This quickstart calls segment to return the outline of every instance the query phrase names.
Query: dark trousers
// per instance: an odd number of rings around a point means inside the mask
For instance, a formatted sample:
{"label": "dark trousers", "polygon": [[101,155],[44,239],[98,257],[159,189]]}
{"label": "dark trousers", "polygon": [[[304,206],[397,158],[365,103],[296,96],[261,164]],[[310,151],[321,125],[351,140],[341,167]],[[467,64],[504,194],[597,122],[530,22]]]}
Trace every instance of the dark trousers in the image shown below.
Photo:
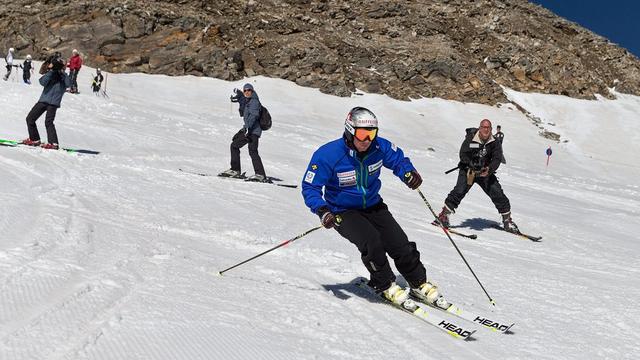
{"label": "dark trousers", "polygon": [[24,71],[23,74],[23,81],[26,83],[30,83],[30,72],[28,71]]}
{"label": "dark trousers", "polygon": [[7,71],[4,78],[5,78],[6,81],[9,77],[11,73],[12,69],[12,65],[6,65],[6,69]]}
{"label": "dark trousers", "polygon": [[387,205],[381,202],[366,210],[348,210],[340,214],[342,218],[341,226],[335,228],[339,234],[355,245],[361,253],[361,260],[370,273],[370,286],[380,290],[385,290],[395,280],[395,276],[389,264],[386,253],[392,258],[398,270],[412,287],[417,287],[426,281],[426,271],[420,259],[420,254],[416,247],[415,243],[408,240],[407,236],[388,210]]}
{"label": "dark trousers", "polygon": [[71,84],[71,89],[73,92],[77,92],[78,85],[77,82],[77,78],[79,70],[79,69],[77,70],[70,70],[70,75],[69,73]]}
{"label": "dark trousers", "polygon": [[266,176],[262,162],[258,152],[259,137],[255,135],[250,135],[249,139],[244,136],[245,131],[243,128],[233,136],[231,146],[230,144],[231,156],[231,169],[241,172],[240,149],[248,143],[249,154],[251,158],[255,174]]}
{"label": "dark trousers", "polygon": [[456,185],[446,198],[445,203],[448,208],[454,211],[474,184],[478,184],[481,188],[490,198],[498,211],[502,214],[510,211],[510,203],[503,191],[497,178],[494,174],[484,177],[475,176],[472,185],[467,185],[467,170],[460,170],[459,173]]}
{"label": "dark trousers", "polygon": [[41,139],[37,128],[36,121],[46,110],[45,125],[47,133],[48,142],[57,144],[58,140],[56,130],[54,124],[55,117],[58,107],[46,103],[38,102],[33,107],[27,116],[26,120],[30,139],[36,141]]}

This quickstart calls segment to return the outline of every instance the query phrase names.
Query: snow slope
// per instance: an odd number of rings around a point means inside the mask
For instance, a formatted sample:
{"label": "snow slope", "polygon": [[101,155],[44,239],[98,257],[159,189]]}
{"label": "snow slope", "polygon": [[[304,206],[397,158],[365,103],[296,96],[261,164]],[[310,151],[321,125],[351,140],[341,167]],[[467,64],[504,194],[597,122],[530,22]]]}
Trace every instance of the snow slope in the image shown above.
{"label": "snow slope", "polygon": [[[109,74],[107,99],[92,95],[89,87],[92,70],[86,67],[80,72],[80,95],[65,95],[56,122],[61,145],[101,151],[95,156],[25,148],[0,147],[0,202],[0,359],[365,359],[389,357],[408,359],[530,359],[637,358],[640,345],[633,332],[640,326],[639,224],[640,200],[638,153],[640,98],[622,95],[618,100],[578,101],[566,97],[508,92],[510,97],[548,123],[569,142],[556,144],[537,135],[538,129],[511,104],[495,107],[433,99],[404,102],[369,93],[340,99],[281,80],[258,77],[250,79],[274,119],[274,127],[261,138],[260,150],[268,174],[298,185],[311,154],[318,146],[341,135],[344,116],[355,105],[370,107],[380,117],[380,134],[403,148],[425,179],[421,188],[437,211],[456,180],[442,172],[457,165],[457,153],[466,127],[476,126],[483,117],[503,126],[507,164],[499,170],[502,185],[512,204],[514,219],[523,231],[544,236],[543,242],[535,243],[489,228],[499,217],[489,199],[474,187],[451,220],[463,231],[477,233],[478,240],[453,238],[498,306],[494,309],[444,234],[430,224],[431,216],[420,197],[387,171],[382,177],[385,202],[421,253],[430,278],[438,283],[447,297],[461,306],[517,322],[512,334],[498,334],[479,328],[476,342],[459,341],[410,316],[355,294],[348,282],[366,273],[355,247],[333,231],[321,230],[218,277],[216,272],[259,253],[318,225],[318,219],[305,208],[299,190],[188,174],[178,168],[213,174],[228,168],[230,139],[241,126],[236,106],[227,102],[232,89],[243,84],[204,78]],[[25,116],[40,95],[41,87],[0,81],[1,139],[26,138]],[[252,173],[247,151],[242,151],[244,169]],[[549,167],[545,166],[547,146],[554,150]],[[46,138],[43,118],[39,123],[42,138]]]}

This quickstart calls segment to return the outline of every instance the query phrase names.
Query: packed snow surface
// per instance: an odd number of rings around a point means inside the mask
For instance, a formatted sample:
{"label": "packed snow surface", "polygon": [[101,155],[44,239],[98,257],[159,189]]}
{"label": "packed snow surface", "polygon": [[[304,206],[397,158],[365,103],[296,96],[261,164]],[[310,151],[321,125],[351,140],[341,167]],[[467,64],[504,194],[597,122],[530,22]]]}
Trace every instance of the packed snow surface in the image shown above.
{"label": "packed snow surface", "polygon": [[[397,100],[367,93],[341,99],[282,80],[257,77],[233,83],[208,78],[108,74],[107,97],[92,95],[90,85],[93,69],[83,66],[79,76],[80,95],[65,94],[55,122],[61,146],[100,151],[98,156],[22,147],[0,147],[0,234],[0,359],[385,359],[637,359],[640,343],[635,334],[640,327],[640,190],[639,186],[640,98],[616,93],[618,99],[578,100],[560,96],[518,93],[505,88],[508,98],[529,112],[529,118],[510,103],[494,107],[435,99]],[[523,232],[544,237],[538,244],[492,228],[500,217],[487,196],[475,186],[451,218],[458,231],[478,234],[478,239],[453,238],[497,305],[493,307],[442,230],[428,224],[433,218],[421,198],[385,169],[381,194],[410,239],[416,243],[429,275],[449,300],[466,309],[516,323],[511,334],[493,332],[444,314],[461,325],[476,328],[475,341],[460,341],[411,316],[357,293],[349,282],[367,274],[356,248],[333,230],[318,230],[284,247],[218,276],[217,272],[279,244],[318,225],[320,220],[306,208],[298,189],[188,174],[177,169],[214,174],[229,168],[229,143],[242,124],[236,105],[228,102],[232,89],[250,81],[273,116],[273,127],[260,138],[260,151],[268,175],[299,186],[314,149],[342,135],[344,118],[352,106],[367,106],[380,117],[380,134],[402,148],[425,179],[421,189],[437,212],[457,179],[444,171],[456,166],[465,128],[477,126],[483,117],[503,126],[506,163],[497,172],[512,206],[513,218]],[[27,138],[25,117],[42,92],[35,75],[33,86],[23,85],[13,78],[0,82],[1,138],[16,140]],[[541,128],[560,134],[560,143],[538,136]],[[253,173],[246,147],[242,149],[243,172]],[[42,139],[46,139],[43,116],[38,123]],[[554,150],[548,165],[545,150]]]}

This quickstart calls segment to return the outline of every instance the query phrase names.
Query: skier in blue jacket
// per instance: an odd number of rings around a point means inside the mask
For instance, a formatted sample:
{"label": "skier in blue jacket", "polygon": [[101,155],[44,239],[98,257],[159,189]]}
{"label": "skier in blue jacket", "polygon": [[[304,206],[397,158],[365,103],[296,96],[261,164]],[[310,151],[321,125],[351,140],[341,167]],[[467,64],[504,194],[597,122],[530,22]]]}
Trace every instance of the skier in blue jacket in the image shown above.
{"label": "skier in blue jacket", "polygon": [[[362,261],[370,273],[369,285],[384,295],[390,301],[401,304],[411,295],[421,300],[446,308],[448,304],[435,285],[427,281],[426,272],[415,243],[409,241],[407,236],[393,217],[379,194],[381,183],[379,178],[382,167],[388,168],[412,190],[418,189],[422,182],[421,176],[401,149],[386,139],[378,136],[378,119],[369,109],[355,106],[346,117],[343,137],[323,145],[313,154],[302,183],[302,193],[305,203],[313,213],[318,215],[324,228],[334,228],[338,233],[356,246],[360,252]],[[409,283],[411,290],[403,289],[395,283],[395,277],[387,258],[387,254],[393,259],[397,269]]]}

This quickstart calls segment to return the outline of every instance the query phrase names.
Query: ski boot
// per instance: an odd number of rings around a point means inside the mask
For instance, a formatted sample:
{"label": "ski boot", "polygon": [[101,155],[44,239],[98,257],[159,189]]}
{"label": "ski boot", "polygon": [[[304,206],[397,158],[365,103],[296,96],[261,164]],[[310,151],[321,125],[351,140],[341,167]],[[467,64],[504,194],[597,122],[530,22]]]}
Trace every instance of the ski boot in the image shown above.
{"label": "ski boot", "polygon": [[[449,217],[449,215],[453,213],[445,204],[442,209],[438,216],[438,221],[439,219],[440,224],[446,228],[449,228],[450,224]],[[436,224],[437,226],[437,221]]]}
{"label": "ski boot", "polygon": [[503,214],[502,213],[503,229],[506,231],[517,234],[521,234],[517,226],[513,220],[511,219],[510,212],[507,213]]}
{"label": "ski boot", "polygon": [[436,285],[434,285],[427,281],[421,285],[417,288],[411,288],[411,295],[420,301],[429,304],[433,305],[446,310],[450,305],[442,295],[440,294]]}
{"label": "ski boot", "polygon": [[225,171],[217,175],[221,177],[240,178],[244,178],[244,175],[237,170],[231,169],[229,169]]}
{"label": "ski boot", "polygon": [[40,145],[43,149],[59,150],[59,145],[55,143],[44,143]]}
{"label": "ski boot", "polygon": [[402,288],[394,282],[392,282],[389,288],[383,291],[382,294],[387,300],[397,305],[401,306],[404,302],[408,300],[409,296],[409,292],[405,289]]}
{"label": "ski boot", "polygon": [[31,146],[39,146],[41,145],[41,141],[39,140],[32,140],[29,138],[22,140],[21,144]]}
{"label": "ski boot", "polygon": [[270,182],[268,178],[264,175],[258,174],[254,174],[246,179],[246,181],[255,182]]}

